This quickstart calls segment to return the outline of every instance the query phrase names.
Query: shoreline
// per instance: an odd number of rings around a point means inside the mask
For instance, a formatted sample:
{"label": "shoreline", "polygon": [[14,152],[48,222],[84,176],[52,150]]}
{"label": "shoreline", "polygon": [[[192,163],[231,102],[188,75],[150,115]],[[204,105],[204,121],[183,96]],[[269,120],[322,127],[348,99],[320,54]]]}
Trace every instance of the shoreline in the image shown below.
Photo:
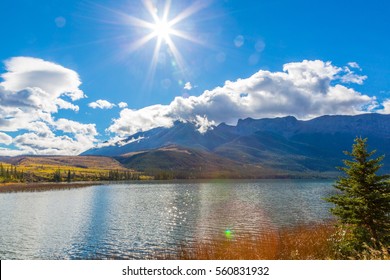
{"label": "shoreline", "polygon": [[266,178],[258,179],[229,179],[226,178],[222,179],[183,179],[161,180],[141,180],[119,181],[83,181],[69,182],[44,182],[22,183],[0,183],[0,193],[32,192],[48,191],[53,190],[59,190],[80,188],[106,184],[119,184],[131,182],[133,184],[150,184],[173,183],[203,182],[220,182],[234,180],[244,181],[261,180],[333,180],[328,178],[302,178],[264,179]]}
{"label": "shoreline", "polygon": [[103,182],[97,181],[96,182],[92,181],[81,181],[79,182],[73,182],[69,183],[65,182],[58,183],[52,182],[48,182],[26,183],[0,183],[0,193],[28,192],[46,191],[51,190],[71,189],[78,188],[86,187],[103,184]]}

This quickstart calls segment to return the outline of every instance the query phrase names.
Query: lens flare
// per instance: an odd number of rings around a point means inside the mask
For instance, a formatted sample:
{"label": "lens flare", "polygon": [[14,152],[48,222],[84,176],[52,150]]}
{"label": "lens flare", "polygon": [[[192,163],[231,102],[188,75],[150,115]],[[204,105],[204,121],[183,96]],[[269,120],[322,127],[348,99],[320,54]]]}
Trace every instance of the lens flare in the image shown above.
{"label": "lens flare", "polygon": [[233,237],[233,233],[230,229],[226,229],[224,233],[226,238],[228,239],[232,239]]}

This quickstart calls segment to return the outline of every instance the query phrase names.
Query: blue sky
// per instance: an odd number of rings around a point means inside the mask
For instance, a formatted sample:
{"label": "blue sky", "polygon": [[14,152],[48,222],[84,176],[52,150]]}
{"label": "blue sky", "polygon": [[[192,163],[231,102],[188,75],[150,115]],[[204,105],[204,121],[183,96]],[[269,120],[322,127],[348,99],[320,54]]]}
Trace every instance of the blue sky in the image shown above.
{"label": "blue sky", "polygon": [[255,118],[293,115],[303,120],[326,114],[356,114],[368,112],[390,113],[390,35],[390,3],[386,1],[328,1],[246,0],[164,1],[142,0],[96,1],[19,0],[0,2],[0,9],[2,42],[0,46],[0,155],[35,154],[76,154],[95,145],[107,145],[136,132],[159,126],[170,126],[176,120],[196,122],[201,133],[223,121],[234,125],[239,118],[251,117]]}

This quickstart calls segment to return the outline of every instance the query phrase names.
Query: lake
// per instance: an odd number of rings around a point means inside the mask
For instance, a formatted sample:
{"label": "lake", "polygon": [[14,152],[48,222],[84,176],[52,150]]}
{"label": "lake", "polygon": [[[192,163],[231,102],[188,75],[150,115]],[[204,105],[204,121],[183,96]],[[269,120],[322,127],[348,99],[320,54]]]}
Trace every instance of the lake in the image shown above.
{"label": "lake", "polygon": [[103,185],[65,190],[0,194],[0,259],[7,259],[144,259],[160,252],[173,252],[180,244],[219,237],[223,237],[226,230],[237,236],[241,234],[255,234],[268,229],[275,229],[303,224],[325,222],[330,219],[329,209],[330,205],[322,200],[333,192],[332,181],[320,180],[219,180],[214,181],[143,182]]}

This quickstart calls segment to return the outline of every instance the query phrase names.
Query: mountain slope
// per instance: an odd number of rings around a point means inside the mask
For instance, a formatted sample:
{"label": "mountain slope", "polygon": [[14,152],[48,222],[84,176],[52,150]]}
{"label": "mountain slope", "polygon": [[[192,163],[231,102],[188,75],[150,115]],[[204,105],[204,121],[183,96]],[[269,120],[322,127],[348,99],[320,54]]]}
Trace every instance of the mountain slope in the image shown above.
{"label": "mountain slope", "polygon": [[[203,134],[198,131],[194,124],[177,122],[170,128],[158,128],[133,135],[114,145],[87,151],[83,155],[100,155],[121,157],[123,155],[142,152],[142,154],[127,156],[124,162],[135,169],[152,167],[161,170],[178,170],[186,165],[188,170],[201,167],[206,159],[200,155],[205,155],[209,158],[226,160],[221,165],[215,164],[220,170],[228,166],[235,166],[231,172],[240,173],[250,166],[259,166],[270,172],[286,172],[290,174],[302,174],[328,172],[336,172],[335,166],[342,165],[342,161],[345,157],[343,151],[350,150],[355,136],[368,137],[369,149],[377,149],[377,155],[387,154],[384,163],[383,171],[390,172],[390,115],[372,114],[353,116],[325,116],[305,121],[298,120],[293,117],[254,120],[250,118],[239,120],[236,126],[221,124]],[[192,154],[197,155],[190,159],[186,153],[161,149],[172,145],[186,149],[190,149]],[[230,168],[225,168],[228,173]]]}
{"label": "mountain slope", "polygon": [[156,176],[164,176],[167,178],[260,178],[269,177],[269,174],[273,174],[274,177],[279,177],[287,175],[284,171],[271,170],[260,165],[250,164],[243,164],[200,149],[191,149],[172,145],[167,147],[141,152],[133,153],[117,158],[124,166]]}

